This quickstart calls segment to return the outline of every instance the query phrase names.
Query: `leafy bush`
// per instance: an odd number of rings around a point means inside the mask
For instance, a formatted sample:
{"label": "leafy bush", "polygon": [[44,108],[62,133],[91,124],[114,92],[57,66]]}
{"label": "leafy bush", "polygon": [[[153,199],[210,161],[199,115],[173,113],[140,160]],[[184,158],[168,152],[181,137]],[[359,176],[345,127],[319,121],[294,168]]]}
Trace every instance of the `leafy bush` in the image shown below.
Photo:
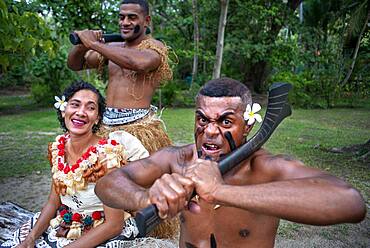
{"label": "leafy bush", "polygon": [[308,108],[317,107],[324,107],[318,96],[320,90],[317,86],[317,84],[312,78],[309,72],[305,72],[297,74],[287,71],[283,71],[285,72],[280,72],[270,78],[272,82],[287,82],[292,84],[293,88],[289,95],[289,100],[291,104],[300,107]]}
{"label": "leafy bush", "polygon": [[201,85],[194,83],[188,89],[188,85],[182,80],[175,80],[169,82],[165,85],[158,89],[153,97],[152,103],[157,106],[178,107],[193,107],[195,104],[194,100],[197,93]]}
{"label": "leafy bush", "polygon": [[66,64],[68,51],[66,46],[61,46],[56,55],[56,56],[51,58],[45,54],[44,54],[37,58],[33,59],[30,68],[34,80],[31,88],[31,92],[32,96],[37,103],[46,104],[53,103],[55,95],[60,95],[62,90],[70,83],[78,78],[77,74],[69,69]]}
{"label": "leafy bush", "polygon": [[46,105],[50,103],[53,99],[54,94],[52,92],[50,89],[49,85],[41,83],[34,83],[33,85],[32,83],[31,90],[32,98],[34,99],[36,103],[38,103],[42,105]]}
{"label": "leafy bush", "polygon": [[55,48],[51,38],[51,31],[48,27],[45,21],[38,13],[26,11],[18,10],[15,1],[0,0],[0,24],[1,28],[0,43],[0,73],[5,72],[11,69],[15,65],[22,64],[28,61],[30,57],[35,56],[41,51],[46,52],[50,55],[52,55]]}
{"label": "leafy bush", "polygon": [[106,94],[105,96],[107,84],[107,79],[106,72],[103,76],[104,78],[94,69],[90,69],[92,70],[85,70],[78,73],[78,74],[81,78],[83,80],[90,83],[96,87],[105,98]]}
{"label": "leafy bush", "polygon": [[1,75],[0,80],[0,86],[2,89],[7,88],[15,87],[20,86],[28,86],[28,83],[25,79],[24,81],[25,70],[23,65],[16,65],[12,67],[11,66],[10,70],[5,73]]}

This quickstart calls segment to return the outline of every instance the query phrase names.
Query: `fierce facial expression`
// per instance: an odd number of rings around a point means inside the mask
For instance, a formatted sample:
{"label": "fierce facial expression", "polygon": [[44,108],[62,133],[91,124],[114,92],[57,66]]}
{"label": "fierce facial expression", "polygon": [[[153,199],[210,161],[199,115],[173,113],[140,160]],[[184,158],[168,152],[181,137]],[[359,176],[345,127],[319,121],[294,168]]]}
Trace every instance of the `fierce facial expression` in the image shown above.
{"label": "fierce facial expression", "polygon": [[82,135],[92,133],[93,125],[98,123],[99,119],[98,114],[98,96],[93,92],[89,90],[80,90],[75,93],[68,101],[67,106],[65,110],[62,114],[67,129],[71,135]]}
{"label": "fierce facial expression", "polygon": [[125,41],[129,42],[145,36],[146,27],[148,27],[150,22],[150,16],[145,15],[140,5],[136,4],[122,4],[120,8],[119,19],[119,25],[121,34]]}
{"label": "fierce facial expression", "polygon": [[242,102],[239,97],[216,97],[200,96],[198,98],[195,116],[195,131],[196,147],[199,152],[200,150],[203,158],[208,157],[217,162],[223,154],[224,155],[230,152],[230,146],[225,136],[225,132],[229,131],[237,147],[244,143],[246,134],[250,131],[250,127],[246,125],[243,116],[244,111]]}

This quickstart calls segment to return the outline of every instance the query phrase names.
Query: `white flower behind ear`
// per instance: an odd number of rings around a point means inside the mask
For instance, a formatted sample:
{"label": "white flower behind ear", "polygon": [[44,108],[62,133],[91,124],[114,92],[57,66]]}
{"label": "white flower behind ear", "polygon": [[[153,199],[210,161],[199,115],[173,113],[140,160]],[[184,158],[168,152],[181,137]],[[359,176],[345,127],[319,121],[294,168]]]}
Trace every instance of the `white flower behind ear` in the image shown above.
{"label": "white flower behind ear", "polygon": [[67,102],[65,100],[65,96],[63,95],[61,99],[57,96],[54,97],[56,101],[54,104],[54,106],[57,110],[58,109],[63,112],[63,110],[64,112],[67,105]]}
{"label": "white flower behind ear", "polygon": [[251,125],[256,121],[259,122],[262,122],[262,118],[260,114],[256,114],[260,109],[261,111],[261,106],[257,103],[253,103],[252,108],[251,107],[249,104],[247,105],[246,110],[244,113],[244,119],[249,122],[246,124]]}

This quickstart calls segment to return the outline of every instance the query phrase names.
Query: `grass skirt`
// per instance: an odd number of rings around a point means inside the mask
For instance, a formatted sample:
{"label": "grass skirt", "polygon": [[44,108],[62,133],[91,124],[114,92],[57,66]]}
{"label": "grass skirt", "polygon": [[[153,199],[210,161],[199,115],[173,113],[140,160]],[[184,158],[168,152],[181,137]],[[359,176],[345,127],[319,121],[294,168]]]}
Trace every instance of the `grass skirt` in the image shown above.
{"label": "grass skirt", "polygon": [[[128,124],[109,126],[103,124],[99,131],[98,135],[102,137],[108,137],[108,133],[121,130],[128,132],[140,140],[144,147],[148,150],[149,154],[152,154],[161,148],[166,147],[172,145],[171,141],[166,133],[163,128],[163,121],[157,117],[157,115],[151,112],[149,115],[137,121]],[[150,236],[154,237],[163,238],[174,238],[178,235],[179,229],[179,222],[178,218],[174,218],[171,220],[166,220],[151,232]]]}
{"label": "grass skirt", "polygon": [[157,117],[154,113],[150,113],[149,115],[141,119],[134,122],[122,125],[117,125],[111,126],[103,125],[100,129],[97,134],[102,137],[108,137],[108,133],[121,130],[128,132],[140,140],[144,147],[148,150],[149,154],[151,154],[164,147],[172,145],[171,141],[166,133],[163,128],[163,121]]}

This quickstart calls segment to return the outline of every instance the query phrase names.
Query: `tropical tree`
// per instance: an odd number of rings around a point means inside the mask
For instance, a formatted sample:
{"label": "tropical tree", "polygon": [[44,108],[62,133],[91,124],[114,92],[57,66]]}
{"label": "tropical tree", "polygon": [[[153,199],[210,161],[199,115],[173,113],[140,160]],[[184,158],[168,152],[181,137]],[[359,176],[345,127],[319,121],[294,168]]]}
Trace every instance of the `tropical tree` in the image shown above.
{"label": "tropical tree", "polygon": [[370,3],[367,1],[353,1],[350,6],[351,9],[353,9],[353,14],[350,19],[347,33],[349,37],[356,37],[357,41],[353,52],[352,61],[344,78],[341,83],[341,85],[346,85],[349,80],[351,76],[354,69],[355,65],[359,52],[361,41],[364,36],[365,32],[368,28],[370,15]]}
{"label": "tropical tree", "polygon": [[199,42],[200,38],[199,33],[199,26],[198,15],[197,0],[192,0],[193,15],[194,25],[194,35],[193,33],[194,41],[194,51],[193,62],[192,79],[192,83],[193,83],[195,78],[196,78],[198,70],[198,62],[199,46]]}
{"label": "tropical tree", "polygon": [[213,72],[212,78],[218,78],[220,77],[222,61],[224,44],[224,36],[226,24],[228,7],[229,3],[229,0],[220,0],[220,4],[221,8],[220,15],[218,30],[218,35],[216,49],[216,57]]}
{"label": "tropical tree", "polygon": [[34,56],[41,52],[49,54],[51,56],[55,48],[52,37],[52,31],[47,26],[45,21],[36,13],[20,10],[16,6],[11,4],[11,1],[0,0],[0,72],[1,74],[19,65],[24,64]]}

